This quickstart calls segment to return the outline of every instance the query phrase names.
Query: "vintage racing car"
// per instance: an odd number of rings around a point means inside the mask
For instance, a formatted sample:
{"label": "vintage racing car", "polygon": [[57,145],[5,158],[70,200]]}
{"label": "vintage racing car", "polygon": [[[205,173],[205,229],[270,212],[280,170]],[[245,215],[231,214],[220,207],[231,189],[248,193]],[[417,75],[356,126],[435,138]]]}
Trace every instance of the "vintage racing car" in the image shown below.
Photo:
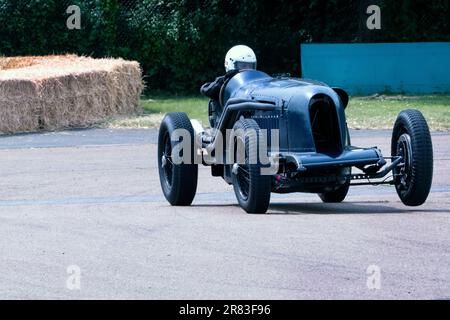
{"label": "vintage racing car", "polygon": [[[350,186],[393,184],[401,200],[407,206],[417,206],[425,203],[430,191],[433,172],[433,154],[431,137],[427,123],[420,111],[410,109],[402,111],[398,116],[393,129],[390,157],[384,156],[377,147],[363,148],[352,146],[346,121],[345,110],[350,98],[344,90],[330,87],[320,82],[283,76],[273,77],[257,70],[244,70],[225,82],[221,89],[220,100],[221,110],[216,110],[212,117],[213,128],[205,130],[198,121],[189,119],[185,113],[169,113],[165,117],[159,130],[158,163],[161,186],[164,194],[170,204],[176,206],[186,206],[191,204],[196,194],[199,164],[210,166],[213,176],[221,177],[228,183],[233,185],[238,204],[248,213],[264,213],[268,210],[271,193],[283,193],[300,192],[317,193],[323,202],[339,202],[344,201]],[[265,162],[252,156],[255,152],[266,156],[271,161]]]}

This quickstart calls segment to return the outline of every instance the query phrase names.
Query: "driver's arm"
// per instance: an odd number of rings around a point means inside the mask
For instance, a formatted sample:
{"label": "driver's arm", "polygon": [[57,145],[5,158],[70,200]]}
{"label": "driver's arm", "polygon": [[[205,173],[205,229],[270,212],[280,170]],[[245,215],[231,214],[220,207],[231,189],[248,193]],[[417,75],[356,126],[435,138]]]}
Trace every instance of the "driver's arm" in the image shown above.
{"label": "driver's arm", "polygon": [[228,72],[224,76],[218,77],[216,78],[214,82],[210,82],[203,85],[200,90],[201,94],[211,99],[216,100],[218,101],[219,99],[221,89],[224,83],[238,73],[239,73],[239,70],[232,70]]}
{"label": "driver's arm", "polygon": [[218,100],[219,98],[221,86],[223,85],[224,81],[224,77],[222,76],[223,77],[218,77],[214,82],[210,82],[203,85],[200,90],[201,94],[209,98],[214,100]]}

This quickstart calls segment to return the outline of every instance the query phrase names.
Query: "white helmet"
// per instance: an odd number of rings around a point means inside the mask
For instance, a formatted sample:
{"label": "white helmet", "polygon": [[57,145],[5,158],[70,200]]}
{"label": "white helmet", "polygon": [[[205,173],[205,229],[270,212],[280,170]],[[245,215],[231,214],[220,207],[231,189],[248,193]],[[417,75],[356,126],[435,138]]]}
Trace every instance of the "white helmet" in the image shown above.
{"label": "white helmet", "polygon": [[237,45],[230,49],[226,55],[225,60],[225,68],[227,73],[232,70],[253,69],[255,70],[257,65],[257,59],[255,54],[253,50],[247,46],[243,45]]}

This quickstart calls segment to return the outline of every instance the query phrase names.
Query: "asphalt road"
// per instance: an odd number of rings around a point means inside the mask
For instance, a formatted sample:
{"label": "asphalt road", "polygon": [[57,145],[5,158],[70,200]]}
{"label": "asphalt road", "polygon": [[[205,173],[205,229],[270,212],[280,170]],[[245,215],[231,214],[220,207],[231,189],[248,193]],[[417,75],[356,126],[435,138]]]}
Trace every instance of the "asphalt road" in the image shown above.
{"label": "asphalt road", "polygon": [[[0,298],[87,299],[312,299],[320,298],[387,299],[407,298],[450,299],[450,133],[434,133],[435,171],[433,189],[428,202],[419,208],[409,208],[402,205],[392,187],[353,187],[345,203],[335,205],[321,204],[317,195],[299,194],[273,196],[268,215],[247,215],[237,206],[232,189],[220,179],[210,177],[207,167],[200,170],[198,194],[192,207],[176,209],[167,205],[160,191],[156,165],[156,130],[80,130],[55,133],[0,136]],[[378,146],[389,154],[390,131],[359,131],[353,133],[353,144],[361,146]],[[368,275],[368,266],[375,266],[375,273]]]}

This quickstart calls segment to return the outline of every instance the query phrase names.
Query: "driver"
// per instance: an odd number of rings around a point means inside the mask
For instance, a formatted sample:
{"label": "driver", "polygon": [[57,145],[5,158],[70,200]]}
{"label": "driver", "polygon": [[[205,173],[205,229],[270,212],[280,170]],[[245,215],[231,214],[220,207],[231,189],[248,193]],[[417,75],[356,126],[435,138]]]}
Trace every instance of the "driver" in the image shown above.
{"label": "driver", "polygon": [[211,99],[208,108],[209,120],[211,127],[214,127],[216,117],[221,115],[222,107],[220,104],[219,99],[221,88],[224,83],[235,75],[241,70],[247,70],[249,69],[256,70],[257,60],[255,53],[250,47],[243,45],[237,45],[230,49],[226,55],[225,60],[225,67],[226,73],[224,76],[218,77],[212,82],[205,83],[200,90],[201,94]]}

